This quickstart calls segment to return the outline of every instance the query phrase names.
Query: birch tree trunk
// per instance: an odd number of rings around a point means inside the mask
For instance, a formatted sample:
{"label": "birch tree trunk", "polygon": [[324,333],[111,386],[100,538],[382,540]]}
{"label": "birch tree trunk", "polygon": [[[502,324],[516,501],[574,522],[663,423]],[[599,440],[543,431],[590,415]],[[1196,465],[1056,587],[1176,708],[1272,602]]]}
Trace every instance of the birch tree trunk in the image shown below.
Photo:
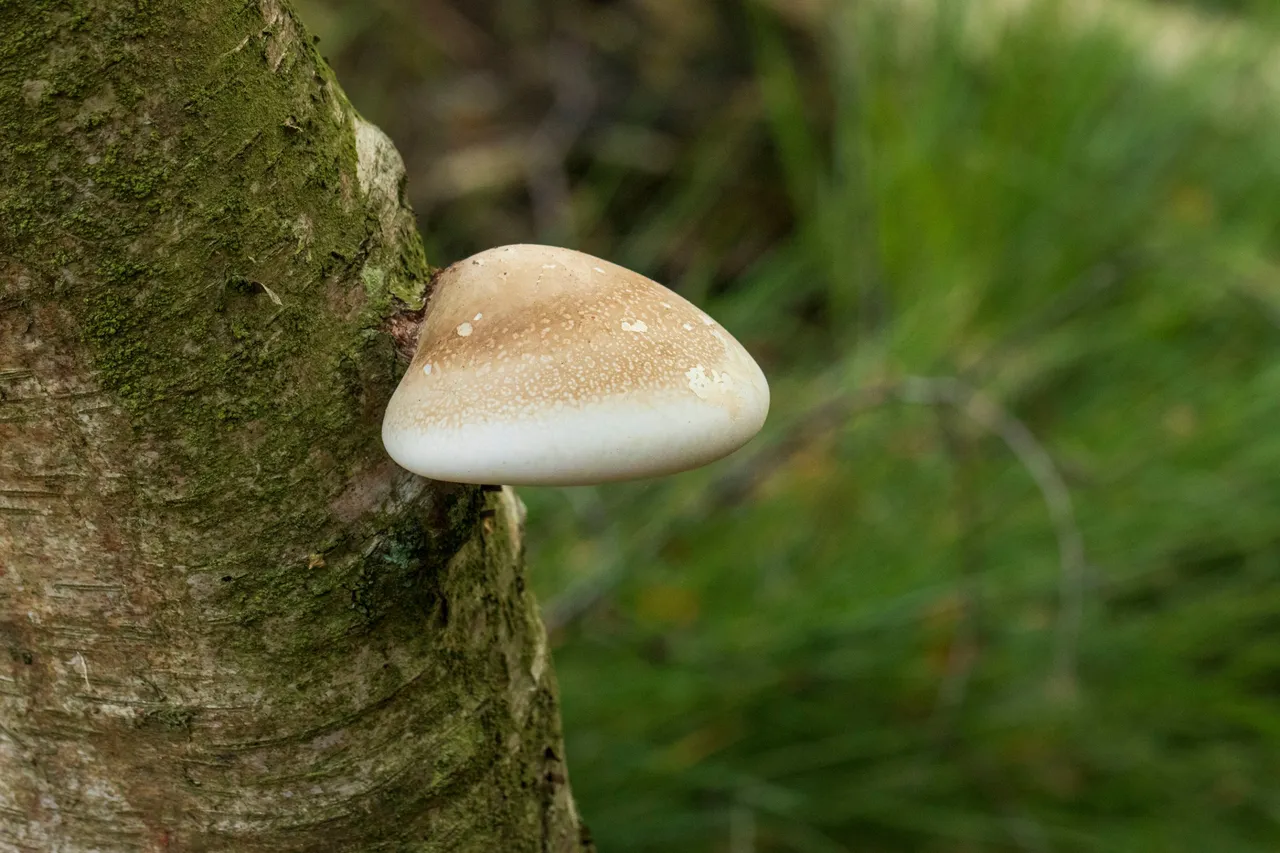
{"label": "birch tree trunk", "polygon": [[565,851],[586,849],[565,779],[554,682],[542,626],[524,581],[515,495],[425,481],[388,462],[377,439],[381,412],[402,368],[395,344],[396,318],[421,304],[430,274],[404,200],[401,160],[385,136],[357,116],[283,0],[0,0],[0,781],[0,851]]}

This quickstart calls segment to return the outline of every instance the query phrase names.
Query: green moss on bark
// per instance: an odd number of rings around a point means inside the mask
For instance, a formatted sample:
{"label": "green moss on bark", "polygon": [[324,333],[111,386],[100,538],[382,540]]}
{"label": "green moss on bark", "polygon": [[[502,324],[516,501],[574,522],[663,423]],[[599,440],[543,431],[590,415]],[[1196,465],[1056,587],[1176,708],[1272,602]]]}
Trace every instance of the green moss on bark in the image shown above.
{"label": "green moss on bark", "polygon": [[[157,637],[226,681],[230,711],[182,698],[201,691],[175,676],[155,676],[158,699],[127,724],[95,723],[97,749],[122,756],[114,783],[153,824],[183,827],[181,850],[540,849],[548,826],[577,825],[562,782],[546,776],[546,751],[559,751],[558,721],[541,633],[509,540],[480,524],[486,496],[474,489],[425,484],[385,463],[378,437],[380,414],[401,369],[384,323],[397,308],[420,306],[429,272],[384,146],[361,125],[296,19],[276,0],[137,0],[131,3],[0,0],[0,251],[39,284],[0,294],[39,322],[123,416],[125,434],[110,437],[132,460],[126,488],[102,499],[123,521],[139,572],[125,579],[155,600]],[[191,825],[220,788],[263,801],[267,816]],[[279,765],[319,788],[349,786],[320,804],[284,798]]]}

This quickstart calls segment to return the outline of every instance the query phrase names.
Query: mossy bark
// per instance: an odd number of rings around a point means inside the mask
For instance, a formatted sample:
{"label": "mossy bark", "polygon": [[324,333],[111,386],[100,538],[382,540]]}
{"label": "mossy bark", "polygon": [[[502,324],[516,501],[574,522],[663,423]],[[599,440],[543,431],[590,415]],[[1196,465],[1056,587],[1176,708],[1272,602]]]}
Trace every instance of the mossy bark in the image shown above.
{"label": "mossy bark", "polygon": [[378,439],[380,413],[401,371],[391,320],[421,304],[430,274],[402,193],[401,161],[385,137],[355,114],[292,13],[277,0],[0,0],[0,769],[0,851],[567,851],[585,848],[564,775],[555,687],[541,624],[523,579],[515,495],[423,481],[387,462]]}

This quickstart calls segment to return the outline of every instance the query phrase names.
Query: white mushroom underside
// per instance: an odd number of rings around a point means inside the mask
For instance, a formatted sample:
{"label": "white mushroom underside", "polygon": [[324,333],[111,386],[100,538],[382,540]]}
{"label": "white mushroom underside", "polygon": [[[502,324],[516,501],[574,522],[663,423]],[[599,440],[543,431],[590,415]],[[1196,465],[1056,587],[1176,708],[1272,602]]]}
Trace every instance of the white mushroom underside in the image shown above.
{"label": "white mushroom underside", "polygon": [[419,430],[383,429],[383,441],[390,456],[401,466],[422,476],[454,482],[520,485],[579,485],[663,475],[689,469],[718,459],[741,447],[760,429],[767,411],[767,398],[744,400],[736,412],[689,395],[689,399],[638,400],[626,397],[598,403],[587,409],[567,407],[530,415],[519,424],[493,422]]}

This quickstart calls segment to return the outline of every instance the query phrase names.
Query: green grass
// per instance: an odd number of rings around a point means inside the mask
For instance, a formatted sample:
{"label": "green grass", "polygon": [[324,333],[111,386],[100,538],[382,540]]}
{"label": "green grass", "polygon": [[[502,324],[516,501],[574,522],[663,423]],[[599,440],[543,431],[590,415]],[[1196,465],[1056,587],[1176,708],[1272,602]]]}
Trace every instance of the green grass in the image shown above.
{"label": "green grass", "polygon": [[[569,600],[591,604],[556,632],[568,746],[578,800],[604,850],[841,851],[919,850],[1262,851],[1280,847],[1280,340],[1280,286],[1275,223],[1280,204],[1280,109],[1223,115],[1223,74],[1247,87],[1247,72],[1223,66],[1159,75],[1122,39],[1104,32],[1069,33],[1048,14],[1021,20],[980,51],[948,24],[905,23],[861,13],[832,29],[820,76],[805,68],[778,24],[763,14],[751,18],[752,57],[790,228],[730,287],[710,292],[694,266],[685,285],[766,362],[776,397],[767,432],[737,459],[665,481],[587,490],[531,490],[530,560],[553,619]],[[959,377],[1031,434],[1067,485],[1088,565],[1075,593],[1085,604],[1079,627],[1065,626],[1058,535],[1032,473],[992,425],[960,408],[904,399],[903,377]],[[720,204],[739,193],[748,161],[730,141],[709,148],[641,231],[621,240],[612,254],[644,266],[653,244],[736,213]],[[846,394],[859,406],[877,388],[883,397],[827,430],[813,427],[821,407]],[[727,506],[707,499],[754,465],[762,470]],[[774,448],[796,444],[779,465]]]}

